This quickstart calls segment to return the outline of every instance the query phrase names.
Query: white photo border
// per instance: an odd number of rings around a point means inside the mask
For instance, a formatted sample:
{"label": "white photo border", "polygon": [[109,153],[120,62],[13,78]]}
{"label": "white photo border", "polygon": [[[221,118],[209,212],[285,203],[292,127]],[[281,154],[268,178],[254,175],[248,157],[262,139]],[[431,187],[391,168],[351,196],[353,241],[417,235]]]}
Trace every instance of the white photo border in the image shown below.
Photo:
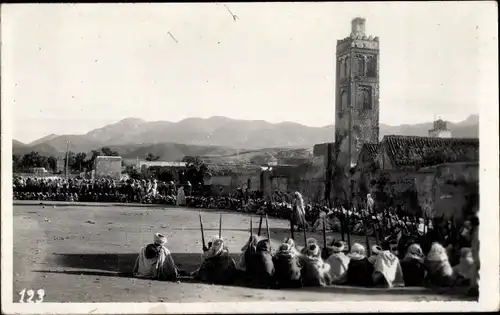
{"label": "white photo border", "polygon": [[[225,303],[70,303],[49,303],[31,304],[13,303],[13,240],[12,165],[11,161],[12,153],[12,110],[13,104],[11,94],[13,88],[8,81],[8,73],[13,71],[5,58],[1,58],[1,152],[2,156],[1,171],[1,292],[2,312],[6,314],[128,314],[193,313],[201,314],[218,313],[270,313],[367,312],[439,312],[443,311],[450,312],[498,311],[499,303],[499,139],[498,108],[499,104],[498,83],[498,23],[496,2],[474,2],[473,5],[483,5],[484,17],[480,26],[483,53],[476,59],[488,66],[489,71],[481,73],[480,89],[484,95],[489,95],[491,101],[480,105],[480,203],[482,211],[480,211],[480,255],[481,259],[480,282],[480,294],[478,302],[412,302],[370,301],[366,303],[352,302],[247,302]],[[384,5],[399,5],[404,2],[385,2]],[[459,5],[471,5],[471,2],[450,2]],[[1,39],[5,38],[6,29],[2,27]],[[3,18],[5,4],[0,11]]]}

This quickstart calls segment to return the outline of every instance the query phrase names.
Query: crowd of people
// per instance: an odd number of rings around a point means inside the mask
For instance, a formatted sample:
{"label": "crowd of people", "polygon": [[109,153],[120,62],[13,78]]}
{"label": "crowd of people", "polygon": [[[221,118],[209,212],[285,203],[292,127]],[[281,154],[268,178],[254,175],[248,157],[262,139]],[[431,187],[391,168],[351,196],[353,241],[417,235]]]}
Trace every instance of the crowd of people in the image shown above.
{"label": "crowd of people", "polygon": [[[272,249],[268,240],[252,235],[242,250],[238,264],[231,258],[223,239],[215,238],[204,250],[202,266],[196,271],[189,274],[177,268],[165,245],[166,241],[164,236],[157,234],[154,241],[141,250],[133,272],[140,276],[168,280],[190,275],[194,279],[214,283],[228,283],[242,278],[270,287],[307,286],[315,285],[344,284],[367,286],[388,286],[401,285],[412,286],[428,284],[447,286],[470,284],[473,288],[477,283],[478,257],[474,257],[472,236],[478,223],[472,224],[468,219],[459,230],[456,237],[434,238],[431,244],[425,244],[423,236],[430,235],[429,231],[449,228],[449,222],[442,222],[443,226],[434,228],[432,222],[419,218],[407,216],[392,209],[377,213],[373,212],[373,199],[368,195],[365,207],[346,209],[341,206],[329,208],[323,205],[306,204],[298,191],[292,194],[276,191],[270,196],[264,197],[262,192],[239,189],[231,195],[216,195],[199,184],[194,186],[188,182],[183,184],[153,180],[125,180],[97,179],[27,178],[13,177],[13,197],[18,200],[147,203],[175,205],[183,207],[223,209],[267,215],[290,220],[292,230],[296,227],[298,231],[339,231],[362,235],[373,235],[382,240],[381,246],[370,248],[371,254],[368,258],[366,248],[360,244],[353,244],[347,254],[345,245],[340,241],[332,241],[321,250],[316,240],[308,238],[307,245],[299,251],[296,247],[292,238],[288,238],[277,250]],[[390,237],[382,238],[377,234],[382,231],[390,236],[398,235],[398,246],[392,248]],[[401,235],[412,235],[417,237],[408,237],[402,242]]]}
{"label": "crowd of people", "polygon": [[341,241],[331,240],[322,249],[317,240],[312,238],[307,239],[306,246],[299,248],[292,238],[286,238],[277,249],[271,248],[270,240],[251,234],[236,260],[231,255],[223,237],[214,237],[207,247],[203,246],[202,262],[199,268],[191,272],[179,268],[166,246],[167,240],[164,235],[156,233],[153,242],[141,249],[133,270],[135,277],[172,281],[188,278],[207,283],[228,285],[235,284],[266,288],[292,288],[335,285],[388,288],[402,286],[412,287],[417,286],[432,286],[449,287],[456,286],[469,287],[472,293],[476,294],[478,273],[478,252],[469,247],[461,249],[459,263],[451,264],[445,248],[436,241],[426,254],[418,243],[411,244],[403,255],[392,251],[389,242],[382,242],[381,246],[373,245],[369,256],[363,244],[355,243],[347,250],[346,244]]}
{"label": "crowd of people", "polygon": [[403,215],[391,209],[381,213],[375,213],[366,209],[355,209],[347,210],[341,206],[329,208],[324,205],[312,204],[306,204],[299,193],[290,194],[285,192],[276,191],[270,196],[264,197],[262,192],[239,189],[234,193],[226,195],[214,195],[211,190],[203,189],[201,185],[193,186],[188,182],[182,186],[178,183],[153,180],[137,180],[133,179],[117,181],[109,179],[100,179],[96,180],[76,178],[72,179],[56,178],[28,178],[14,177],[13,184],[13,200],[65,201],[72,202],[103,202],[160,204],[184,206],[192,208],[221,209],[260,214],[265,213],[270,216],[289,220],[292,212],[292,208],[296,206],[301,210],[296,217],[298,227],[313,231],[323,228],[323,223],[328,231],[347,232],[358,235],[381,236],[376,233],[383,230],[391,230],[395,235],[400,230],[415,234],[423,234],[433,228],[432,221],[425,222],[423,218],[419,218]]}

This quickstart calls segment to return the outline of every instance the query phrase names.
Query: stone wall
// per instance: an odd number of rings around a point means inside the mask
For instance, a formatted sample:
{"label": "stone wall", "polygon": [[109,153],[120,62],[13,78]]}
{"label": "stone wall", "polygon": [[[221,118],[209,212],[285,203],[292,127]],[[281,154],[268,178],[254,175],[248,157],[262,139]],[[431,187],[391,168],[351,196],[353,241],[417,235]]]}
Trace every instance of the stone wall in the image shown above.
{"label": "stone wall", "polygon": [[[479,172],[478,163],[449,163],[423,168],[417,171],[411,170],[379,170],[371,172],[359,172],[354,175],[355,180],[356,202],[364,204],[367,192],[373,194],[377,206],[388,206],[381,200],[377,200],[381,190],[392,199],[389,204],[396,207],[401,206],[410,213],[425,215],[431,218],[443,216],[448,219],[454,218],[459,221],[463,218],[464,208],[470,195],[479,194]],[[378,185],[379,180],[385,176],[388,180],[382,190]]]}
{"label": "stone wall", "polygon": [[94,165],[94,172],[95,170],[94,176],[96,179],[101,178],[111,178],[116,180],[120,180],[121,176],[121,168],[122,168],[121,164],[122,160],[121,157],[116,157],[100,156],[95,159]]}
{"label": "stone wall", "polygon": [[417,178],[419,190],[418,189],[419,200],[424,208],[434,217],[439,217],[443,216],[447,219],[454,218],[459,221],[463,219],[464,212],[467,201],[472,195],[479,194],[479,163],[448,163],[421,169]]}

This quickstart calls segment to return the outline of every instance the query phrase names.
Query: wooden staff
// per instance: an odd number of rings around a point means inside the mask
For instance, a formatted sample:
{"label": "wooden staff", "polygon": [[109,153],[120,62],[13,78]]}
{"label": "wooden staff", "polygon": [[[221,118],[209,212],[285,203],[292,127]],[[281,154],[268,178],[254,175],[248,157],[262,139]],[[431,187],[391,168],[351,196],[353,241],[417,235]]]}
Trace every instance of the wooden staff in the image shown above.
{"label": "wooden staff", "polygon": [[337,218],[340,222],[340,226],[341,238],[344,243],[345,240],[345,228],[344,219],[344,215],[342,211],[342,209],[340,209],[340,214]]}
{"label": "wooden staff", "polygon": [[324,248],[327,248],[326,230],[326,217],[327,216],[323,217],[323,228],[322,230],[323,234],[323,238]]}
{"label": "wooden staff", "polygon": [[268,222],[268,217],[266,213],[265,215],[266,225],[267,233],[269,241],[270,243],[271,241],[271,237],[270,230]]}
{"label": "wooden staff", "polygon": [[260,219],[258,231],[258,236],[262,235],[261,234],[261,229],[263,220],[263,216],[261,213],[260,218]]}
{"label": "wooden staff", "polygon": [[293,221],[294,213],[293,210],[290,216],[290,231],[292,240],[294,240],[294,232]]}
{"label": "wooden staff", "polygon": [[[304,247],[307,247],[307,238],[306,229],[304,225],[303,230],[303,235],[305,244]],[[305,221],[305,218],[304,219]]]}
{"label": "wooden staff", "polygon": [[250,234],[252,238],[253,236],[253,219],[251,215],[250,222]]}
{"label": "wooden staff", "polygon": [[203,248],[206,248],[205,240],[204,235],[204,230],[202,221],[201,212],[199,212],[199,216],[200,226],[202,241]]}
{"label": "wooden staff", "polygon": [[[346,216],[347,236],[348,248],[350,252],[351,241],[350,226],[349,221],[350,219],[349,210],[346,210]],[[352,205],[349,205],[349,209],[350,207]]]}
{"label": "wooden staff", "polygon": [[219,227],[219,239],[223,238],[222,237],[222,214],[220,214]]}
{"label": "wooden staff", "polygon": [[[365,237],[366,247],[368,251],[369,255],[371,250],[370,248],[370,245],[368,233],[368,226],[370,221],[368,220],[367,219],[367,215],[366,217],[365,213],[361,212],[361,215],[364,222],[365,230]],[[366,209],[368,209],[368,203],[366,208]],[[366,211],[369,215],[368,210],[367,210]]]}

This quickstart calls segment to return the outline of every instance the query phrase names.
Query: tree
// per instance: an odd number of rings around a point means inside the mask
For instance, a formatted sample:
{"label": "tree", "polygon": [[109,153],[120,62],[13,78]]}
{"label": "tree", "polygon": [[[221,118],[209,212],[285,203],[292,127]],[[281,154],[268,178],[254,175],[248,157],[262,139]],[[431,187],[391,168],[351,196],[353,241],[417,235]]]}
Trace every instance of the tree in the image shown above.
{"label": "tree", "polygon": [[[76,161],[76,157],[74,152],[70,151],[69,151],[67,155],[67,159],[68,159],[67,163],[68,169],[69,170],[73,169]],[[65,158],[66,160],[66,157]],[[65,162],[66,164],[66,161]]]}
{"label": "tree", "polygon": [[145,161],[158,161],[160,158],[160,156],[153,155],[152,153],[148,153],[148,154],[145,159],[147,160]]}
{"label": "tree", "polygon": [[85,165],[87,169],[92,169],[96,158],[103,155],[101,151],[97,150],[92,150],[91,152],[92,156],[90,158],[86,163],[86,165]]}
{"label": "tree", "polygon": [[119,156],[118,152],[116,151],[114,151],[108,147],[104,147],[100,149],[102,150],[101,151],[104,156]]}
{"label": "tree", "polygon": [[208,172],[208,167],[199,157],[185,156],[182,161],[186,163],[186,170],[184,173],[183,180],[188,181],[194,185],[196,185],[203,182],[205,176]]}
{"label": "tree", "polygon": [[12,168],[13,166],[13,172],[18,172],[22,170],[22,159],[20,155],[13,154],[12,159],[13,163]]}
{"label": "tree", "polygon": [[23,168],[41,167],[41,157],[39,153],[34,151],[31,152],[26,154],[25,154],[22,159],[22,164]]}
{"label": "tree", "polygon": [[52,156],[49,156],[47,159],[47,161],[48,167],[50,171],[55,172],[57,165],[57,161],[56,157]]}
{"label": "tree", "polygon": [[74,163],[72,165],[72,169],[78,171],[82,172],[85,166],[86,166],[86,162],[85,162],[87,155],[86,157],[86,153],[82,152],[78,152],[80,153],[77,153],[74,159]]}

